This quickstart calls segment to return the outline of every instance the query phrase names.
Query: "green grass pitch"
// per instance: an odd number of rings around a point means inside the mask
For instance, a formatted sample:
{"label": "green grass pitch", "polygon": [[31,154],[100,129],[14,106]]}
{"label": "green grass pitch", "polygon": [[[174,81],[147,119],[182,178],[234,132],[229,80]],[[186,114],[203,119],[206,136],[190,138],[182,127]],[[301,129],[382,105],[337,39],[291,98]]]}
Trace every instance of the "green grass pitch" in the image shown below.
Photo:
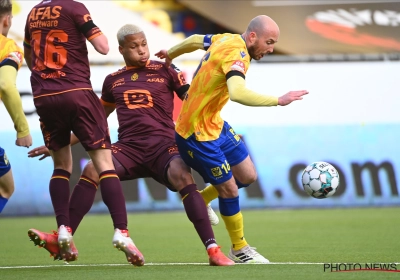
{"label": "green grass pitch", "polygon": [[[245,236],[250,245],[257,247],[258,251],[268,258],[272,263],[267,265],[238,265],[231,267],[209,267],[207,255],[193,227],[183,211],[158,213],[129,213],[129,227],[133,240],[145,256],[146,265],[142,267],[134,267],[127,264],[124,254],[113,248],[111,241],[113,234],[111,218],[107,215],[88,215],[83,221],[74,238],[79,254],[79,260],[68,265],[60,261],[53,261],[45,249],[34,247],[27,235],[28,228],[35,228],[45,231],[56,229],[55,217],[44,217],[0,218],[0,279],[166,279],[215,280],[222,279],[226,280],[235,279],[247,280],[254,279],[400,279],[400,272],[370,271],[340,272],[324,271],[324,263],[360,263],[363,267],[367,263],[394,263],[395,269],[400,271],[400,208],[387,208],[306,209],[298,210],[244,210]],[[224,252],[228,252],[230,242],[222,220],[218,226],[213,227],[218,242]]]}

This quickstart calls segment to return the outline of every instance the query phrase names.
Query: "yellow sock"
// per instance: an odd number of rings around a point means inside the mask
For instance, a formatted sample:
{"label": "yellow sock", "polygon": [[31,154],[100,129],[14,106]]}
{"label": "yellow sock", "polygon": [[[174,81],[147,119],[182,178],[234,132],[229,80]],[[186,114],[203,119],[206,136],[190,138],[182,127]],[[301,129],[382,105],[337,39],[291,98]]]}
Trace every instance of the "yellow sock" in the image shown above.
{"label": "yellow sock", "polygon": [[244,237],[243,222],[243,217],[240,211],[238,213],[232,216],[225,216],[221,215],[221,216],[224,221],[227,230],[231,240],[232,244],[234,250],[239,250],[244,247],[248,244],[246,241]]}
{"label": "yellow sock", "polygon": [[218,197],[218,192],[216,188],[212,185],[209,185],[202,190],[200,192],[206,205],[208,205],[210,202]]}

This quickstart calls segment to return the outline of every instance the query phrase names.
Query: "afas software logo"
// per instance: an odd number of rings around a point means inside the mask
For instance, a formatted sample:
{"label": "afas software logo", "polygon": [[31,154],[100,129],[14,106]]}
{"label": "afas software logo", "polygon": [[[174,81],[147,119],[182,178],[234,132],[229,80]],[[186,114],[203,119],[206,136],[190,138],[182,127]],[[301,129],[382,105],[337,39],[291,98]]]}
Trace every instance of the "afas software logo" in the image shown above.
{"label": "afas software logo", "polygon": [[362,271],[383,272],[400,272],[398,268],[399,263],[324,263],[323,266],[323,271],[326,272],[355,272]]}
{"label": "afas software logo", "polygon": [[[400,25],[400,12],[389,10],[377,10],[365,9],[361,10],[353,9],[331,9],[333,10],[319,11],[310,16],[306,20],[306,25],[309,30],[325,38],[350,45],[359,46],[372,46],[386,49],[389,51],[400,51],[400,42],[399,38],[394,38],[386,35],[380,35],[378,31],[384,31],[385,28],[394,28],[398,29]],[[367,30],[374,30],[374,32]]]}

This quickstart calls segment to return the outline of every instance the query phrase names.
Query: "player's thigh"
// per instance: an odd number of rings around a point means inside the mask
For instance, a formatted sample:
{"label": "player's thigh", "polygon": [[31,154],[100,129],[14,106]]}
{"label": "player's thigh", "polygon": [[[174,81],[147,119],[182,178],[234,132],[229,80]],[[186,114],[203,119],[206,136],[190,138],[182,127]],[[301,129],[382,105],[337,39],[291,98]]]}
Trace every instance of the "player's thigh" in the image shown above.
{"label": "player's thigh", "polygon": [[97,150],[93,150],[87,151],[89,155],[98,174],[108,170],[115,170],[114,167],[112,159],[111,150],[109,149],[95,149]]}
{"label": "player's thigh", "polygon": [[227,122],[225,122],[220,137],[221,145],[221,149],[225,156],[229,164],[235,179],[244,184],[250,184],[256,180],[257,176],[256,170],[253,163],[250,158],[247,148],[242,140],[239,136]]}
{"label": "player's thigh", "polygon": [[54,167],[54,169],[62,169],[67,171],[71,173],[72,171],[72,159],[71,146],[67,145],[55,151],[53,150],[49,150],[51,156],[52,156]]}
{"label": "player's thigh", "polygon": [[238,164],[231,166],[232,173],[236,180],[237,180],[241,183],[246,184],[250,184],[257,180],[257,174],[255,166],[250,157],[251,156],[247,156],[243,161]]}
{"label": "player's thigh", "polygon": [[198,172],[203,178],[206,183],[210,183],[214,185],[219,185],[229,180],[232,176],[230,166],[224,154],[221,149],[219,141],[197,141],[193,135],[186,139],[176,134],[176,140],[179,150],[180,155],[186,164]]}
{"label": "player's thigh", "polygon": [[10,163],[6,155],[4,149],[0,148],[0,195],[5,198],[9,198],[12,194],[14,191],[14,182]]}

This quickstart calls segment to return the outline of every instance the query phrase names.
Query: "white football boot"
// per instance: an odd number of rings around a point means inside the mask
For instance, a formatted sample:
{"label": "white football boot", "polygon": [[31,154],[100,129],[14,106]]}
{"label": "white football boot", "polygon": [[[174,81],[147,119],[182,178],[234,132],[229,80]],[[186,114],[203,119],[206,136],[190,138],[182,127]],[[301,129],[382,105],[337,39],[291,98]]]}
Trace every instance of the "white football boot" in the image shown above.
{"label": "white football boot", "polygon": [[129,234],[128,230],[121,230],[117,228],[115,231],[112,242],[114,247],[124,252],[129,263],[135,266],[143,266],[145,261],[143,256],[142,254],[135,245],[133,241],[129,236]]}
{"label": "white football boot", "polygon": [[255,250],[257,249],[246,244],[246,246],[239,250],[233,250],[233,248],[231,248],[229,252],[228,257],[236,263],[253,264],[268,264],[269,260],[264,257]]}

